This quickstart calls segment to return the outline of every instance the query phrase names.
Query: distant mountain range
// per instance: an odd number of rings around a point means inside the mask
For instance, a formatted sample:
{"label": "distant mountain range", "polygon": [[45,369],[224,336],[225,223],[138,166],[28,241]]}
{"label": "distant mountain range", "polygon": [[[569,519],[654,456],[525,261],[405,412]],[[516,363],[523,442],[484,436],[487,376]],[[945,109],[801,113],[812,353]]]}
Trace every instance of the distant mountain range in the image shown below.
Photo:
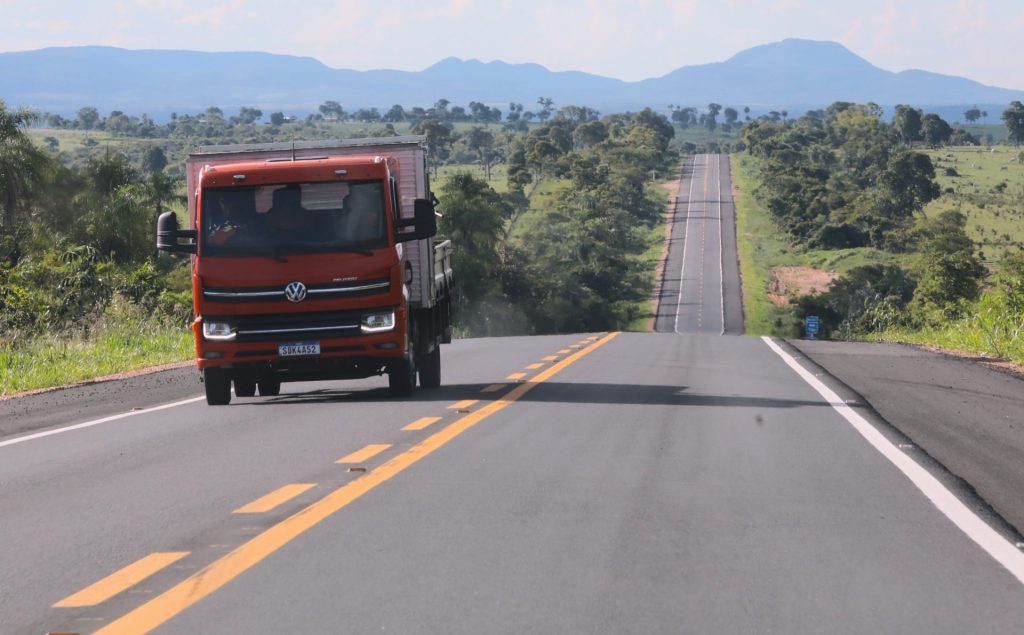
{"label": "distant mountain range", "polygon": [[704,107],[711,102],[741,108],[748,105],[755,113],[784,108],[795,114],[837,101],[872,102],[889,107],[901,104],[957,113],[970,106],[988,107],[994,119],[1011,100],[1024,100],[1024,91],[992,87],[964,78],[914,70],[893,73],[874,66],[838,43],[790,39],[745,50],[724,62],[682,67],[661,77],[631,83],[581,72],[554,72],[536,64],[514,64],[447,58],[419,72],[384,70],[359,71],[329,68],[315,59],[255,52],[214,53],[165,50],[128,50],[106,47],[66,47],[0,54],[0,97],[10,106],[25,106],[69,116],[84,106],[95,106],[104,114],[114,109],[164,119],[170,112],[195,113],[215,104],[230,114],[243,105],[300,115],[314,111],[325,100],[336,100],[349,110],[362,107],[429,106],[442,97],[459,106],[475,100],[505,109],[511,100],[532,108],[540,96],[553,98],[555,105],[586,105],[605,113],[649,107],[664,111],[668,104]]}

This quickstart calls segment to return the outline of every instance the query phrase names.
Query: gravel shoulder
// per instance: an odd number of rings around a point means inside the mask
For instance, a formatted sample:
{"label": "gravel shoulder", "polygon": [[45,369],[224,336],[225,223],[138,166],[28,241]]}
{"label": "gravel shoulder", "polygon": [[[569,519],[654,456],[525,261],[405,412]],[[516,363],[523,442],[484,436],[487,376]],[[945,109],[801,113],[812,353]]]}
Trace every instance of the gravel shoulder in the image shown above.
{"label": "gravel shoulder", "polygon": [[170,368],[152,369],[108,377],[69,386],[8,396],[0,400],[0,439],[55,426],[75,423],[121,413],[137,408],[144,408],[201,395],[203,391],[194,362],[186,365],[174,365]]}
{"label": "gravel shoulder", "polygon": [[794,346],[860,395],[888,422],[910,438],[919,447],[968,484],[1018,531],[1024,530],[1024,409],[1024,378],[973,361],[897,344],[814,341],[792,341]]}

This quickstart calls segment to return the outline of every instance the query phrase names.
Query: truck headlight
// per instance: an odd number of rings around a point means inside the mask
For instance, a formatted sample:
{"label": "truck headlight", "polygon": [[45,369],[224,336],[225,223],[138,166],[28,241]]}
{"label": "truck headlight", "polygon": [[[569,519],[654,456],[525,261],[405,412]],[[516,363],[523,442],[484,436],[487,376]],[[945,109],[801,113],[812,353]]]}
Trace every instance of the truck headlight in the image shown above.
{"label": "truck headlight", "polygon": [[393,330],[395,325],[395,315],[393,310],[387,311],[364,314],[361,323],[361,330],[363,334],[378,333]]}
{"label": "truck headlight", "polygon": [[222,341],[234,340],[236,336],[236,332],[231,324],[226,322],[212,321],[203,321],[203,333],[205,340]]}

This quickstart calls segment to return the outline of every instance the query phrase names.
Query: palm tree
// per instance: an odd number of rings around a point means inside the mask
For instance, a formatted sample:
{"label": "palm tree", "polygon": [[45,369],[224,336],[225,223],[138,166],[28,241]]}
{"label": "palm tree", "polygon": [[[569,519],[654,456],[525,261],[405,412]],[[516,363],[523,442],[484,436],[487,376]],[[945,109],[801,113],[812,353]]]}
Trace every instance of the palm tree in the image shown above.
{"label": "palm tree", "polygon": [[31,141],[23,129],[37,118],[36,113],[23,109],[12,111],[7,109],[4,101],[0,100],[0,237],[7,260],[14,266],[20,258],[20,230],[17,217],[20,210],[25,209],[30,192],[41,180],[50,158]]}

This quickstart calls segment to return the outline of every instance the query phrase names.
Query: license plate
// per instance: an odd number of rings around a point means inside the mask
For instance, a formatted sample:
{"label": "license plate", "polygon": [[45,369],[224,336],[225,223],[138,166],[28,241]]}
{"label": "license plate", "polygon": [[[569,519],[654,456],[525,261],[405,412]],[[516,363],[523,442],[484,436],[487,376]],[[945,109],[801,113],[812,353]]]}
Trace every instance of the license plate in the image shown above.
{"label": "license plate", "polygon": [[296,356],[316,356],[320,354],[320,342],[295,342],[289,343],[279,344],[278,349],[279,356],[283,357]]}

